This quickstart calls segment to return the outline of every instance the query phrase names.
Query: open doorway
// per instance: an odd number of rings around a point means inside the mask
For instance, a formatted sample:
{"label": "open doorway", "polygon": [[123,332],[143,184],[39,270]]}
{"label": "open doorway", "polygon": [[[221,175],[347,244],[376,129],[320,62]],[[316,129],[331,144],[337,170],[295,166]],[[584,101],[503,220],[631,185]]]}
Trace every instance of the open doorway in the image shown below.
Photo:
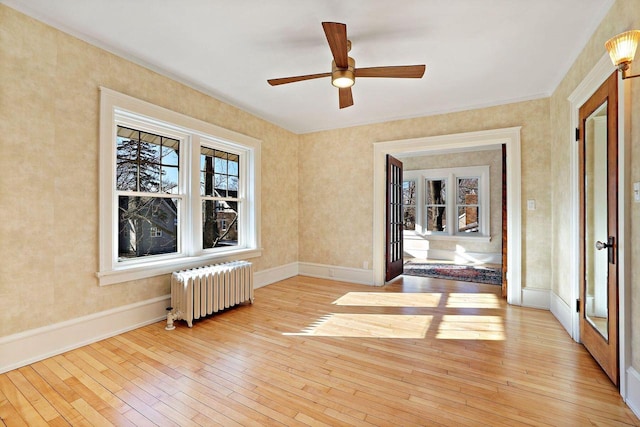
{"label": "open doorway", "polygon": [[505,163],[506,147],[489,145],[480,147],[475,151],[445,150],[401,157],[403,164],[403,200],[404,274],[413,276],[482,283],[503,286],[503,257],[507,252],[503,249],[504,217],[506,213],[506,175],[503,169]]}
{"label": "open doorway", "polygon": [[374,284],[381,286],[385,283],[385,226],[385,158],[388,153],[398,158],[432,154],[452,150],[466,152],[478,151],[482,147],[492,146],[497,148],[505,144],[507,160],[506,166],[507,196],[507,212],[506,219],[508,232],[507,247],[507,267],[506,276],[509,283],[507,301],[511,304],[520,305],[522,300],[521,269],[521,185],[520,127],[510,128],[394,141],[374,143],[374,250],[373,254],[374,268]]}

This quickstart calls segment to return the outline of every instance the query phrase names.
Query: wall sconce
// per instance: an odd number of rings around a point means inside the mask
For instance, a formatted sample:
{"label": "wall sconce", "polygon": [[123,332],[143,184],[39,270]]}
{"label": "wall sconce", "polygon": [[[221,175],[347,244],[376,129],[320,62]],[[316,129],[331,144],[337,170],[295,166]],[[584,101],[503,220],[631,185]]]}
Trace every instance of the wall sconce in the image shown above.
{"label": "wall sconce", "polygon": [[636,77],[640,77],[640,74],[632,75],[627,74],[631,63],[634,59],[636,50],[640,39],[640,30],[632,30],[620,34],[612,38],[605,43],[605,46],[610,56],[613,63],[622,74],[623,79]]}

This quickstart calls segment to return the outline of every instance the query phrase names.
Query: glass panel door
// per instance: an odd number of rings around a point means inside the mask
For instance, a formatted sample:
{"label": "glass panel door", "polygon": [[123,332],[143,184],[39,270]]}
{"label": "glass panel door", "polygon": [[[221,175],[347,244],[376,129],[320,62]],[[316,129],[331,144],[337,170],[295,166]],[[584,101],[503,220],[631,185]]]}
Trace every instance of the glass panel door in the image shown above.
{"label": "glass panel door", "polygon": [[588,117],[585,123],[585,158],[584,163],[585,171],[584,175],[585,185],[584,201],[585,205],[585,292],[585,314],[588,321],[604,338],[608,340],[608,297],[607,293],[608,275],[608,220],[607,167],[607,103],[606,101]]}

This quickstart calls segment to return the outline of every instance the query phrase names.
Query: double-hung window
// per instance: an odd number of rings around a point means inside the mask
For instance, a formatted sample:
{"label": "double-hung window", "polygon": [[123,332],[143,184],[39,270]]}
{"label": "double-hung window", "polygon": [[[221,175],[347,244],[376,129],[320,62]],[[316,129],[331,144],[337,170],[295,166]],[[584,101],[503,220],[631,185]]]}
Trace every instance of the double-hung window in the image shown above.
{"label": "double-hung window", "polygon": [[413,200],[405,196],[405,233],[419,235],[430,238],[459,238],[490,239],[490,195],[489,166],[479,166],[443,169],[434,169],[410,171],[404,171],[403,189],[415,188],[415,196]]}
{"label": "double-hung window", "polygon": [[206,263],[259,256],[260,194],[260,141],[101,87],[100,160],[100,270],[97,274],[101,284],[117,283],[161,274]]}

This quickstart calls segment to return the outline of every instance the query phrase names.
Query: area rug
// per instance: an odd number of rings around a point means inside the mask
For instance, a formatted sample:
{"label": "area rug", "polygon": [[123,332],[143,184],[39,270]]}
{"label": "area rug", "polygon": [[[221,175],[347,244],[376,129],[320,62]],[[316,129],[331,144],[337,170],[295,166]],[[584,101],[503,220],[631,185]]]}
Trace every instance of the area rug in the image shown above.
{"label": "area rug", "polygon": [[406,275],[426,277],[443,279],[501,285],[502,281],[502,272],[500,268],[495,268],[483,266],[465,265],[428,263],[408,262],[404,266],[404,274]]}

